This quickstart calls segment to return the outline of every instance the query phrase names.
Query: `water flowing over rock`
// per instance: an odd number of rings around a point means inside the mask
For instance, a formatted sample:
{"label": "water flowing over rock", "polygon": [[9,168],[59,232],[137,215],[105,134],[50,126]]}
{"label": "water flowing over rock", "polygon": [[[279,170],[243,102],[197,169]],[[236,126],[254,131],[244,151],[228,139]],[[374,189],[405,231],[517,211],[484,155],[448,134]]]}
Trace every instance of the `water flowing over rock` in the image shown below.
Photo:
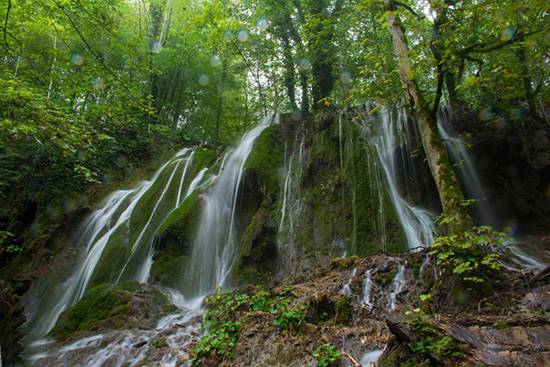
{"label": "water flowing over rock", "polygon": [[77,237],[84,248],[80,260],[73,273],[46,301],[51,300],[49,304],[43,304],[27,307],[29,314],[28,338],[41,337],[50,331],[63,311],[80,300],[91,285],[106,283],[115,284],[123,280],[135,280],[143,283],[147,281],[152,263],[153,251],[153,243],[156,231],[162,222],[178,205],[184,198],[182,194],[187,179],[186,175],[193,158],[194,151],[186,148],[179,152],[156,172],[152,179],[139,183],[134,189],[117,191],[108,198],[103,206],[91,214],[84,224],[81,232]]}
{"label": "water flowing over rock", "polygon": [[214,290],[216,286],[229,286],[230,276],[235,269],[238,258],[238,243],[235,225],[235,214],[243,177],[245,163],[257,138],[271,123],[276,122],[276,116],[268,116],[259,125],[244,135],[237,147],[225,157],[219,173],[212,185],[202,197],[202,213],[190,260],[185,264],[186,268],[182,277],[184,281],[182,288],[184,295],[190,299],[203,297]]}
{"label": "water flowing over rock", "polygon": [[[379,118],[367,122],[367,130],[369,142],[374,146],[384,175],[387,191],[397,214],[401,226],[410,249],[420,248],[433,242],[435,231],[433,214],[426,210],[414,205],[410,204],[404,196],[407,192],[408,172],[406,167],[414,167],[410,157],[414,149],[412,135],[416,130],[412,127],[406,113],[399,108],[395,114],[390,110],[380,113]],[[400,182],[400,172],[403,168],[405,172],[405,187]],[[375,180],[370,184],[378,182]],[[376,191],[381,192],[380,188]]]}

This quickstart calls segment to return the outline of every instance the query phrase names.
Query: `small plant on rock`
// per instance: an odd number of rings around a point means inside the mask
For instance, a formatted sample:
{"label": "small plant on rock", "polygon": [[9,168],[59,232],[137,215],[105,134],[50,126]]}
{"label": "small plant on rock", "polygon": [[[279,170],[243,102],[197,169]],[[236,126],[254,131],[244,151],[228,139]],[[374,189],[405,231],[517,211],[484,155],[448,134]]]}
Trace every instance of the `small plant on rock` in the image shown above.
{"label": "small plant on rock", "polygon": [[149,342],[153,347],[158,348],[162,348],[166,346],[167,346],[166,340],[164,338],[161,338],[157,339],[153,339]]}
{"label": "small plant on rock", "polygon": [[329,343],[325,343],[320,346],[314,351],[312,355],[317,361],[317,367],[328,367],[335,366],[337,361],[342,357],[342,353],[337,350],[335,346]]}
{"label": "small plant on rock", "polygon": [[425,314],[419,310],[415,310],[414,316],[408,321],[410,328],[414,333],[415,337],[413,342],[409,344],[409,349],[416,355],[425,357],[434,356],[445,358],[454,358],[463,356],[459,349],[457,344],[454,339],[449,336],[444,335],[435,328]]}

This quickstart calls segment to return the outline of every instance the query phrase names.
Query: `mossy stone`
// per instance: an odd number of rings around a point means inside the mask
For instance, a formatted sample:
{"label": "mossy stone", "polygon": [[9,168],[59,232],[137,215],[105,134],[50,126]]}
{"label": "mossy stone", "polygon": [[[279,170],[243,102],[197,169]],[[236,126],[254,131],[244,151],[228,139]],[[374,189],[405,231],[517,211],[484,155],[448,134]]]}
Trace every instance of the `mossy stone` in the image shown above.
{"label": "mossy stone", "polygon": [[124,324],[123,320],[128,316],[129,308],[129,303],[133,293],[139,289],[139,283],[135,282],[126,282],[114,286],[105,284],[89,289],[81,300],[74,305],[63,312],[54,328],[51,331],[49,335],[60,340],[64,339],[76,331],[85,331],[94,329],[106,320],[110,319],[113,326],[119,327]]}
{"label": "mossy stone", "polygon": [[282,134],[280,125],[271,125],[263,131],[256,141],[252,150],[245,163],[244,168],[248,171],[255,171],[261,178],[262,183],[266,185],[269,192],[277,192],[279,188],[280,177],[279,173],[283,163],[283,149]]}
{"label": "mossy stone", "polygon": [[353,309],[350,300],[346,298],[338,298],[335,302],[335,322],[341,324],[348,324],[351,322]]}

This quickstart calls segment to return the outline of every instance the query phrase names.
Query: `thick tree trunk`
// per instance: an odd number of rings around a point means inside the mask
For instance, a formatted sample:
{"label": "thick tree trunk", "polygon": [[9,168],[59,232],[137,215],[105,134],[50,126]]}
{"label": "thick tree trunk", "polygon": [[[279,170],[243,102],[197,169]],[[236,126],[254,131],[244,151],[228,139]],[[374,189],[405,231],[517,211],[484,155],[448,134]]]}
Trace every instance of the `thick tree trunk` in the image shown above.
{"label": "thick tree trunk", "polygon": [[429,166],[437,187],[444,214],[450,221],[449,230],[453,232],[466,229],[472,225],[471,219],[464,205],[464,195],[452,167],[437,129],[436,121],[424,102],[421,92],[415,83],[405,35],[398,16],[395,12],[396,8],[394,0],[384,0],[388,11],[388,23],[392,38],[395,57],[397,58],[401,83],[408,97],[414,112]]}
{"label": "thick tree trunk", "polygon": [[327,19],[328,15],[328,3],[324,0],[309,0],[307,3],[309,12],[315,25],[312,28],[308,37],[308,49],[311,60],[312,84],[313,108],[320,108],[319,102],[330,95],[334,87],[333,65],[334,53],[333,41],[334,31],[331,19]]}

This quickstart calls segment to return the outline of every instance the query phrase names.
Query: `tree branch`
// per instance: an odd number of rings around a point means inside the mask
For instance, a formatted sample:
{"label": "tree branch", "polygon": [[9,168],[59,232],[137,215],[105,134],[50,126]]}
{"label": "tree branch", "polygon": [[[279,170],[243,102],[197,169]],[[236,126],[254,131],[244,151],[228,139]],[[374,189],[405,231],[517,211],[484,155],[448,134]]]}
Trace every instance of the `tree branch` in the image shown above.
{"label": "tree branch", "polygon": [[10,13],[12,5],[11,0],[8,0],[7,5],[6,16],[5,14],[4,28],[3,35],[4,41],[6,44],[6,45],[8,44],[7,37],[7,30]]}
{"label": "tree branch", "polygon": [[457,52],[457,54],[463,57],[471,53],[487,53],[501,49],[507,46],[523,40],[528,37],[535,34],[542,32],[546,30],[545,28],[525,33],[521,33],[514,37],[509,40],[504,41],[494,40],[485,43],[481,42],[476,43],[465,47]]}
{"label": "tree branch", "polygon": [[414,15],[416,17],[420,19],[421,19],[424,17],[420,15],[409,6],[408,5],[398,1],[394,1],[395,5],[399,6],[404,8]]}
{"label": "tree branch", "polygon": [[91,45],[88,41],[80,31],[77,26],[72,19],[67,10],[58,0],[52,0],[62,11],[77,34],[86,47],[89,51],[94,57],[105,69],[114,74],[114,73],[108,66],[104,64],[102,57],[95,52]]}

